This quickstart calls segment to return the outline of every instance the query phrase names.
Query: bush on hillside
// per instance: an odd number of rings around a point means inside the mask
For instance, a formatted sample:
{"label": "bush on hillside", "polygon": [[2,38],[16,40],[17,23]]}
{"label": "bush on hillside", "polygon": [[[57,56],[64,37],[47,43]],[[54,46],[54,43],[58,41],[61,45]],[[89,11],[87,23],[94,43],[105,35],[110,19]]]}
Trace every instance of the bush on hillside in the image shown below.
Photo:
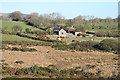
{"label": "bush on hillside", "polygon": [[19,51],[20,49],[16,47],[12,47],[12,51]]}
{"label": "bush on hillside", "polygon": [[20,32],[22,32],[22,27],[18,25],[16,25],[12,27],[12,31],[15,33]]}
{"label": "bush on hillside", "polygon": [[73,43],[68,46],[70,47],[81,51],[82,49],[82,51],[85,50],[90,49],[94,49],[94,46],[98,44],[98,42],[92,41],[81,41],[83,42]]}
{"label": "bush on hillside", "polygon": [[16,61],[15,63],[23,64],[25,62],[21,61]]}
{"label": "bush on hillside", "polygon": [[106,39],[102,41],[98,44],[98,49],[108,51],[117,51],[118,49],[118,42],[116,40],[110,39]]}
{"label": "bush on hillside", "polygon": [[114,31],[111,32],[107,31],[98,31],[94,34],[98,37],[120,37],[119,33]]}
{"label": "bush on hillside", "polygon": [[44,35],[45,35],[49,34],[45,31],[35,30],[30,32],[33,34]]}

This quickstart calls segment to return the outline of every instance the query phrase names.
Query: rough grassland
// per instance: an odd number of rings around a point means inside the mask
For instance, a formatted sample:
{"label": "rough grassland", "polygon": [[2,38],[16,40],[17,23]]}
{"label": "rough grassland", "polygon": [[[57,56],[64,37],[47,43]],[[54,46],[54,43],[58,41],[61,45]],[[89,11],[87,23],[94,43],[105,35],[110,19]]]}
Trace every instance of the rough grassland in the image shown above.
{"label": "rough grassland", "polygon": [[[36,65],[40,66],[45,67],[49,65],[61,64],[65,65],[61,68],[64,69],[68,69],[76,67],[80,67],[84,65],[90,64],[91,65],[95,65],[95,68],[90,69],[86,69],[87,73],[88,72],[96,73],[99,68],[102,72],[101,76],[108,77],[106,76],[110,76],[113,74],[111,74],[114,70],[117,74],[118,65],[116,65],[118,62],[118,56],[119,55],[108,52],[90,51],[92,52],[73,52],[67,51],[55,50],[52,48],[44,46],[33,46],[31,47],[27,47],[30,48],[34,48],[38,51],[34,52],[25,52],[15,51],[3,50],[3,54],[2,56],[3,58],[1,59],[5,60],[5,64],[6,63],[11,67],[19,68],[32,67],[30,66]],[[21,64],[16,64],[15,61],[23,61],[24,63],[20,65]],[[19,46],[7,45],[10,47],[21,47]]]}

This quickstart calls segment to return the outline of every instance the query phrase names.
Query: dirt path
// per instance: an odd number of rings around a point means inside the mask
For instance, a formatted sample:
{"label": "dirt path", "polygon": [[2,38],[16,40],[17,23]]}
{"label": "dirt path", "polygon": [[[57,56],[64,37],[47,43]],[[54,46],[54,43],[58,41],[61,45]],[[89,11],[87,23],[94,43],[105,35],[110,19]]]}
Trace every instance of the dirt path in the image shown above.
{"label": "dirt path", "polygon": [[[95,72],[99,69],[102,71],[102,75],[104,76],[108,76],[112,75],[112,73],[114,70],[117,74],[117,70],[118,56],[116,54],[105,52],[92,51],[90,52],[75,52],[65,51],[55,50],[52,48],[44,46],[35,46],[33,47],[37,49],[37,52],[29,52],[13,51],[9,51],[7,50],[3,51],[2,58],[7,63],[12,67],[30,67],[34,65],[42,66],[44,66],[42,67],[47,66],[51,64],[61,64],[65,65],[63,67],[63,69],[73,68],[76,67],[80,67],[84,65],[90,64],[91,65],[95,65],[95,68],[91,69],[89,69],[86,71]],[[21,64],[16,64],[15,61],[22,61],[25,63]]]}

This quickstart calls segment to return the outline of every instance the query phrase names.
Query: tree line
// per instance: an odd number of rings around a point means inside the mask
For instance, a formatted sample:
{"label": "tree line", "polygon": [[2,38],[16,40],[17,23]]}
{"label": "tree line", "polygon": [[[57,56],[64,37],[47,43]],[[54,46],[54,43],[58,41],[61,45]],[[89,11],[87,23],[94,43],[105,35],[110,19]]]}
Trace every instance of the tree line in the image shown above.
{"label": "tree line", "polygon": [[99,18],[92,16],[78,16],[72,19],[64,19],[66,18],[59,13],[42,14],[40,15],[37,13],[33,13],[25,15],[27,14],[23,14],[19,11],[16,11],[11,13],[10,12],[9,17],[13,19],[11,20],[19,21],[23,21],[30,25],[35,26],[40,26],[38,27],[45,26],[49,26],[47,25],[54,26],[59,26],[59,25],[63,26],[65,25],[70,26],[74,25],[75,27],[80,26],[87,24],[92,25],[96,25],[96,24],[101,22],[108,23],[108,24],[112,22],[116,22],[118,20],[114,19],[113,19],[109,17],[108,17],[104,19]]}

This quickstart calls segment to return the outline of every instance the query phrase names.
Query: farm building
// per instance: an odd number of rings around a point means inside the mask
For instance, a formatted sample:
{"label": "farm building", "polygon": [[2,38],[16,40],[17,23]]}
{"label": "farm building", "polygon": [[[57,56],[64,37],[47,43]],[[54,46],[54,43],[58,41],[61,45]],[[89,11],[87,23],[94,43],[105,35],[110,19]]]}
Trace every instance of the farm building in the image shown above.
{"label": "farm building", "polygon": [[91,31],[85,33],[89,35],[89,37],[94,37],[95,36],[95,32],[91,32],[93,31],[89,32]]}
{"label": "farm building", "polygon": [[72,33],[74,36],[78,36],[81,32],[82,33],[81,31],[76,28],[71,27],[68,27],[64,30],[68,33]]}
{"label": "farm building", "polygon": [[64,36],[64,38],[67,34],[67,32],[62,28],[54,28],[53,30],[53,34],[54,33],[60,36]]}
{"label": "farm building", "polygon": [[83,32],[79,32],[81,31],[76,29],[74,33],[75,36],[80,36],[78,35],[82,33]]}

